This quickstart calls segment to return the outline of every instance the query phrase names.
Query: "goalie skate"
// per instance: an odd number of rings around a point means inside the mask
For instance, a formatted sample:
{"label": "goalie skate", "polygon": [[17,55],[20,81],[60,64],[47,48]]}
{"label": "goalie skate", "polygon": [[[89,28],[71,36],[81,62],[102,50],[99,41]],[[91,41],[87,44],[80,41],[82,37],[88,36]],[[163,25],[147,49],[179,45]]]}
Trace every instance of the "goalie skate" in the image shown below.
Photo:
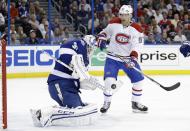
{"label": "goalie skate", "polygon": [[148,111],[148,107],[145,106],[137,102],[133,102],[132,100],[132,108],[133,112],[138,113],[146,113]]}
{"label": "goalie skate", "polygon": [[101,113],[106,113],[109,108],[110,108],[111,102],[105,102],[105,100],[103,106],[100,110]]}
{"label": "goalie skate", "polygon": [[39,127],[43,127],[43,126],[40,121],[41,115],[41,110],[38,110],[30,109],[30,113],[31,113],[34,126]]}

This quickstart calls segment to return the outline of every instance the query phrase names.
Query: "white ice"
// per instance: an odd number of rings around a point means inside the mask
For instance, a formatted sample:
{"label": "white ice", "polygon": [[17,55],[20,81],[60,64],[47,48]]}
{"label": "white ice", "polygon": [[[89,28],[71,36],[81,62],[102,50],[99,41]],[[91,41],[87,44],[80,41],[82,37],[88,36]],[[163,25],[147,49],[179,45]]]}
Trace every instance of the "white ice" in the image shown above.
{"label": "white ice", "polygon": [[[53,105],[57,104],[52,100],[50,99],[47,88],[46,78],[17,79],[8,79],[8,127],[7,131],[90,131],[155,131],[190,131],[190,76],[186,75],[186,76],[181,75],[179,76],[150,76],[164,85],[169,86],[179,81],[181,85],[178,89],[168,92],[162,89],[158,86],[147,79],[145,79],[143,96],[142,103],[149,107],[149,112],[145,114],[136,114],[132,113],[131,108],[131,86],[129,79],[125,76],[119,77],[119,79],[123,81],[124,85],[113,97],[112,101],[111,108],[107,114],[99,117],[99,121],[93,125],[80,127],[61,127],[63,126],[56,127],[38,128],[33,126],[31,117],[29,111],[30,108],[39,108]],[[103,102],[103,95],[101,90],[97,89],[94,91],[82,91],[81,98],[86,102],[97,103],[99,108]],[[98,77],[102,83],[102,77]]]}

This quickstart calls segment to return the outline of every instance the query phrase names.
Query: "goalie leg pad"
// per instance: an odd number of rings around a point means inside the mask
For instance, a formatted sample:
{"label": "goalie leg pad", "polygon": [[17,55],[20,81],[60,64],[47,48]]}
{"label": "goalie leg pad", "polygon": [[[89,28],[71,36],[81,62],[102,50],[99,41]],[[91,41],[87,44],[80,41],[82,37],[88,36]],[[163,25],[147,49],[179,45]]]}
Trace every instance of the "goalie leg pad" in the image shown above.
{"label": "goalie leg pad", "polygon": [[41,116],[41,111],[40,110],[30,109],[30,111],[32,118],[34,126],[39,127],[43,127],[43,126],[40,120]]}
{"label": "goalie leg pad", "polygon": [[30,109],[30,111],[32,118],[34,126],[39,127],[45,127],[50,126],[52,125],[51,120],[51,115],[53,110],[52,109],[54,108],[50,107],[47,107],[43,109]]}
{"label": "goalie leg pad", "polygon": [[53,114],[51,120],[52,118],[52,125],[56,125],[71,126],[79,126],[90,125],[95,123],[98,117],[98,113],[97,106],[93,104],[89,104],[87,105],[82,107],[72,108],[58,108],[53,111],[55,111],[54,113],[56,114]]}
{"label": "goalie leg pad", "polygon": [[95,123],[98,117],[98,114],[97,105],[93,104],[88,104],[85,106],[80,106],[76,108],[71,108],[56,106],[49,108],[41,109],[41,115],[40,120],[36,122],[35,120],[34,125],[39,127],[56,126],[79,126],[90,125]]}

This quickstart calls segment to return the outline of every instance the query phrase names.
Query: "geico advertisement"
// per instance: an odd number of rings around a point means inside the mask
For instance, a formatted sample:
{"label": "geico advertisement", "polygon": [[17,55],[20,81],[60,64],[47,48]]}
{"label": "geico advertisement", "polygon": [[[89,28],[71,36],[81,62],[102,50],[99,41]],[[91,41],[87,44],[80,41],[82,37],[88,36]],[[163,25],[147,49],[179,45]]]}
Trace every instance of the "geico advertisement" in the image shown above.
{"label": "geico advertisement", "polygon": [[26,47],[28,46],[17,46],[19,47],[9,48],[7,50],[7,66],[37,66],[35,65],[41,66],[45,66],[52,65],[52,64],[54,61],[47,55],[42,52],[42,50],[43,50],[49,54],[53,56],[57,57],[59,54],[58,50],[54,49],[56,48],[52,46],[52,49],[50,46],[49,49],[46,47],[38,47],[38,48],[34,46]]}
{"label": "geico advertisement", "polygon": [[42,50],[46,51],[49,54],[57,58],[59,55],[59,46],[8,46],[7,49],[6,54],[7,52],[6,57],[7,57],[6,62],[8,69],[7,67],[8,72],[43,72],[50,71],[50,66],[51,68],[54,64],[54,60],[53,60],[46,54],[42,52]]}
{"label": "geico advertisement", "polygon": [[147,66],[155,65],[159,66],[160,64],[160,66],[167,65],[165,66],[173,65],[171,66],[175,65],[179,65],[179,49],[175,47],[170,47],[166,46],[160,47],[156,47],[156,45],[153,47],[152,45],[151,48],[147,46],[143,48],[143,50],[140,55],[139,62],[140,60],[141,65],[149,65]]}

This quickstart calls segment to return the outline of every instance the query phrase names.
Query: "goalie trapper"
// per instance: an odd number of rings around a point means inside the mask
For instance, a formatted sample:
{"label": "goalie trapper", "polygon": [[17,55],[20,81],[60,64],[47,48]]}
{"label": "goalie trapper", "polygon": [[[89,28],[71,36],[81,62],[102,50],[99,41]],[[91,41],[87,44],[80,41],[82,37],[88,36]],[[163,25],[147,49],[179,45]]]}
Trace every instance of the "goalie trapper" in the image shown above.
{"label": "goalie trapper", "polygon": [[132,101],[132,108],[133,112],[138,113],[146,113],[148,111],[148,107],[146,107],[146,106],[141,104],[137,102]]}

